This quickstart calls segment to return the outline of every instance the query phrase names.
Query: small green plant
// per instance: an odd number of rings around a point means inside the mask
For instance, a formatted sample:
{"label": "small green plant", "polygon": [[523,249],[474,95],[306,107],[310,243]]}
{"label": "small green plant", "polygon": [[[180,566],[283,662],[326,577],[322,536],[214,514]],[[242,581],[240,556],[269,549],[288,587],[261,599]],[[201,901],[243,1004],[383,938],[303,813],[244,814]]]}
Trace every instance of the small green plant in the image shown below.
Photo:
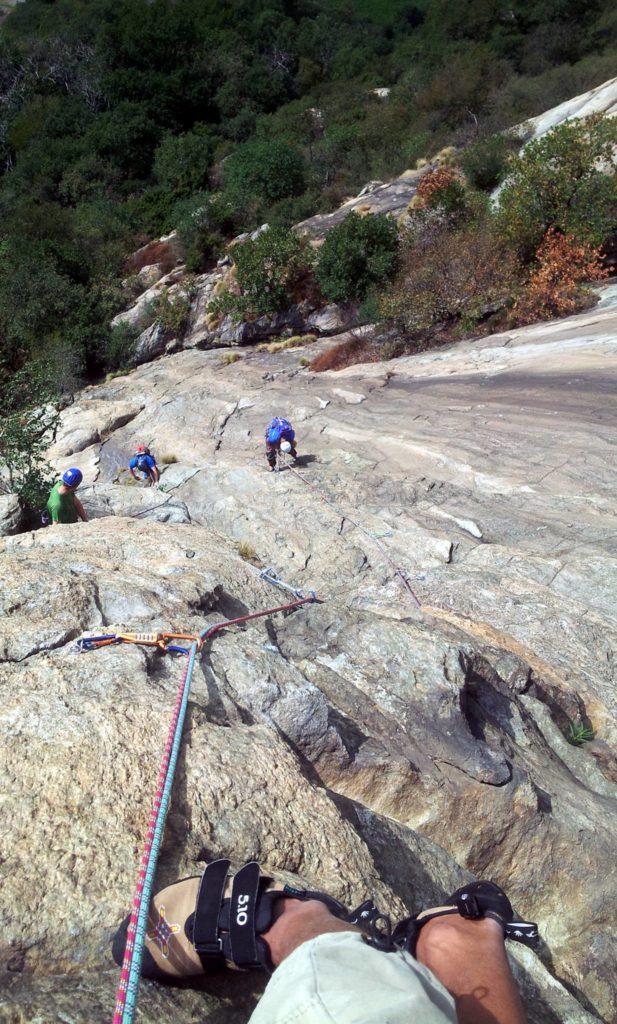
{"label": "small green plant", "polygon": [[305,357],[301,357],[299,361],[300,368],[301,367],[307,367],[309,366],[311,361],[309,358]]}
{"label": "small green plant", "polygon": [[158,461],[163,465],[169,465],[178,463],[178,458],[173,454],[164,454],[160,456]]}
{"label": "small green plant", "polygon": [[589,742],[595,738],[595,734],[593,729],[581,723],[571,723],[567,736],[567,739],[569,743],[575,746],[580,746],[585,742]]}
{"label": "small green plant", "polygon": [[232,365],[237,362],[243,358],[240,353],[236,352],[230,352],[223,355],[221,361],[221,365],[226,366]]}
{"label": "small green plant", "polygon": [[369,291],[392,275],[397,265],[398,232],[395,222],[385,215],[369,215],[362,217],[353,211],[329,232],[319,252],[316,277],[325,297],[335,302],[362,301]]}

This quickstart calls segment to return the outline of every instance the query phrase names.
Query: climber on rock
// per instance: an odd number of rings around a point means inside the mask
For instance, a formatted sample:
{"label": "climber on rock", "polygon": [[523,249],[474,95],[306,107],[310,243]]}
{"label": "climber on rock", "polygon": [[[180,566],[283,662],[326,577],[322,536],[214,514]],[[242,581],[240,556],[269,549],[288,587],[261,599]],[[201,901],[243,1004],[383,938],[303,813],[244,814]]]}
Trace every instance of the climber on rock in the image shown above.
{"label": "climber on rock", "polygon": [[87,521],[87,515],[75,492],[83,480],[83,473],[77,468],[69,468],[62,476],[61,480],[55,484],[51,491],[46,507],[47,514],[43,520],[45,524],[52,523],[50,525],[74,523],[80,520]]}
{"label": "climber on rock", "polygon": [[[155,459],[147,446],[140,445],[135,449],[135,453],[129,464],[129,469],[133,479],[147,481],[149,486],[156,484],[160,478],[160,474]],[[138,472],[143,475],[138,476]]]}
{"label": "climber on rock", "polygon": [[284,418],[276,417],[269,424],[266,431],[266,455],[270,470],[275,471],[277,467],[277,454],[283,452],[290,455],[294,460],[297,456],[295,434],[294,430],[290,422]]}
{"label": "climber on rock", "polygon": [[[532,946],[537,938],[537,926],[517,917],[504,891],[489,881],[471,882],[434,907],[392,926],[369,899],[352,912],[328,894],[296,888],[261,875],[258,863],[250,862],[229,878],[230,860],[223,859],[207,864],[202,877],[193,876],[166,887],[153,897],[150,907],[141,976],[167,982],[200,977],[226,967],[244,970],[263,967],[272,976],[248,1024],[290,1024],[294,1023],[391,1024],[525,1024],[525,1014],[505,952],[505,937]],[[129,920],[128,916],[115,935],[112,952],[117,964],[123,963]]]}

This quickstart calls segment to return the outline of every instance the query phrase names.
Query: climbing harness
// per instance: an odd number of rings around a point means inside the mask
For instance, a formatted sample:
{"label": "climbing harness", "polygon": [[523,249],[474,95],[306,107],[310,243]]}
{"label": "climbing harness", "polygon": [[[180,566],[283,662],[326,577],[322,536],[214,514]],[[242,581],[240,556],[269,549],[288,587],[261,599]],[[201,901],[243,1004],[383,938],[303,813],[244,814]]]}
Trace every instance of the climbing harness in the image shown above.
{"label": "climbing harness", "polygon": [[[159,633],[113,633],[92,637],[85,637],[78,641],[78,649],[83,653],[119,643],[131,643],[155,647],[164,652],[175,652],[188,657],[179,685],[157,781],[156,789],[141,857],[127,935],[124,959],[116,995],[113,1024],[131,1024],[134,1018],[139,985],[149,910],[157,861],[178,758],[193,672],[197,655],[208,641],[222,630],[267,616],[293,610],[319,600],[312,591],[309,596],[296,596],[294,600],[286,604],[215,623],[199,634],[163,632]],[[191,640],[191,646],[187,648],[168,643],[176,639]],[[276,573],[272,570],[273,578],[267,581],[273,583]]]}
{"label": "climbing harness", "polygon": [[282,464],[308,487],[317,493],[325,503],[329,505],[341,518],[346,520],[371,540],[377,546],[385,560],[393,569],[395,575],[401,582],[418,608],[421,608],[421,603],[414,591],[407,575],[404,571],[391,557],[377,535],[349,516],[338,507],[322,489],[302,475],[286,460]]}

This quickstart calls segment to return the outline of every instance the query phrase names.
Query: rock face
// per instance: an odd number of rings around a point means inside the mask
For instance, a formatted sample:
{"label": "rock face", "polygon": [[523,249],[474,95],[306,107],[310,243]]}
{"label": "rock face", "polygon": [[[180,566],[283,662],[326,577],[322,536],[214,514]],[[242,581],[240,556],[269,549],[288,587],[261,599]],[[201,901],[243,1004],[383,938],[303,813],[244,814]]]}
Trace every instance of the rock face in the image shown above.
{"label": "rock face", "polygon": [[20,528],[22,520],[22,510],[20,501],[18,496],[14,494],[0,494],[0,537],[6,536],[16,533]]}
{"label": "rock face", "polygon": [[[77,655],[73,641],[86,631],[203,629],[207,622],[279,604],[282,595],[259,578],[259,565],[272,566],[293,586],[316,590],[323,602],[219,635],[198,665],[159,872],[159,884],[196,871],[213,856],[252,857],[352,902],[374,895],[392,915],[430,905],[473,873],[503,883],[521,912],[539,922],[544,944],[538,955],[519,951],[515,960],[532,1022],[582,1024],[615,1018],[617,767],[615,570],[617,566],[614,462],[617,311],[608,307],[565,320],[399,360],[318,376],[300,368],[296,351],[251,351],[227,365],[216,351],[184,351],[85,392],[65,414],[54,457],[59,470],[68,458],[87,469],[83,497],[94,521],[5,538],[0,543],[0,734],[6,751],[0,853],[4,878],[0,959],[6,971],[1,1021],[108,1020],[116,977],[108,940],[129,904],[155,778],[180,671],[177,660],[129,645]],[[143,1019],[247,1021],[258,982],[221,976],[199,993],[142,986]],[[300,456],[293,472],[267,473],[263,450],[264,425],[276,414],[289,416],[297,430]],[[123,471],[137,441],[148,442],[162,461],[161,490],[127,485]],[[597,740],[577,747],[567,741],[571,725],[593,727]],[[419,608],[395,571],[398,567],[417,596]]]}
{"label": "rock face", "polygon": [[617,77],[616,77],[591,90],[563,103],[536,117],[530,119],[522,126],[528,135],[531,130],[533,138],[538,138],[562,122],[574,118],[583,118],[598,113],[613,116],[617,115]]}

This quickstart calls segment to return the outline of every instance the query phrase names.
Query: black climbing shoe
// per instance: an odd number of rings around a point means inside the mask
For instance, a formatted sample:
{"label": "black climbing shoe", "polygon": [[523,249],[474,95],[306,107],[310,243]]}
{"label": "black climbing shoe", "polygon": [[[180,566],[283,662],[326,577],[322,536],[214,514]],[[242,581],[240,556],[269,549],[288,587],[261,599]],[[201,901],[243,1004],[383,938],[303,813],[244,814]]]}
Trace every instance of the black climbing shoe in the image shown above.
{"label": "black climbing shoe", "polygon": [[[301,900],[318,900],[324,903],[333,915],[370,932],[375,918],[381,917],[369,900],[350,913],[345,906],[327,894],[277,884],[273,878],[261,875],[257,862],[248,862],[231,878],[227,877],[231,861],[223,859],[208,864],[201,876],[194,876],[175,883],[157,893],[151,901],[141,975],[159,981],[172,981],[208,973],[225,967],[242,970],[261,968],[269,972],[273,969],[267,944],[261,936],[270,928],[274,920],[276,903],[283,897]],[[127,916],[113,939],[112,954],[117,964],[122,965],[129,921]]]}
{"label": "black climbing shoe", "polygon": [[407,951],[414,955],[419,933],[423,925],[435,918],[456,913],[465,918],[473,920],[489,917],[497,921],[503,929],[504,937],[517,941],[529,946],[534,946],[539,938],[537,924],[521,919],[515,912],[505,892],[496,884],[486,881],[476,881],[457,890],[441,906],[428,909],[397,924],[392,934],[392,941],[395,947]]}

